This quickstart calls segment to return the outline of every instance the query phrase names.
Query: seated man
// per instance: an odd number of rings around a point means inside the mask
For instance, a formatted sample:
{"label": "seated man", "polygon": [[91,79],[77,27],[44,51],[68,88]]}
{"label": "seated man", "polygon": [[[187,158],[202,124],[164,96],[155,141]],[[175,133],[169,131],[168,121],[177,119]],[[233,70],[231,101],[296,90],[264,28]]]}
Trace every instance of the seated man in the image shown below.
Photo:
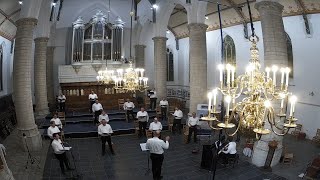
{"label": "seated man", "polygon": [[236,144],[233,140],[233,138],[234,137],[230,136],[228,138],[229,143],[226,145],[222,151],[222,154],[221,155],[225,165],[226,164],[228,163],[228,159],[231,158],[235,158],[236,156],[237,151],[236,150]]}
{"label": "seated man", "polygon": [[[140,111],[137,114],[137,118],[139,122],[139,137],[143,136],[142,135],[142,133],[145,134],[145,132],[148,120],[149,120],[149,117],[147,111],[144,111],[146,110],[142,107]],[[142,130],[143,128],[143,132]]]}
{"label": "seated man", "polygon": [[72,148],[70,147],[64,147],[63,143],[60,139],[60,137],[58,133],[54,133],[53,136],[54,139],[53,140],[51,144],[52,147],[54,151],[54,153],[56,157],[59,161],[60,168],[62,172],[62,174],[65,174],[65,171],[64,164],[68,170],[74,170],[74,169],[70,167],[68,157],[67,159],[66,151],[70,150]]}
{"label": "seated man", "polygon": [[58,127],[56,126],[54,121],[50,121],[50,125],[48,129],[47,130],[47,135],[51,138],[49,139],[53,139],[53,134],[56,133],[60,133],[60,131]]}
{"label": "seated man", "polygon": [[49,121],[51,122],[54,121],[55,122],[55,126],[56,126],[61,130],[62,129],[62,125],[61,121],[58,117],[57,114],[54,114],[53,118]]}
{"label": "seated man", "polygon": [[187,143],[189,143],[191,139],[192,131],[194,134],[194,142],[197,142],[197,126],[199,122],[199,118],[195,116],[197,115],[195,114],[197,113],[193,112],[191,117],[189,117],[187,124],[189,126],[189,130],[188,139]]}
{"label": "seated man", "polygon": [[106,114],[105,110],[104,112],[103,110],[101,115],[99,115],[99,122],[100,124],[103,118],[108,124],[109,120],[108,114]]}

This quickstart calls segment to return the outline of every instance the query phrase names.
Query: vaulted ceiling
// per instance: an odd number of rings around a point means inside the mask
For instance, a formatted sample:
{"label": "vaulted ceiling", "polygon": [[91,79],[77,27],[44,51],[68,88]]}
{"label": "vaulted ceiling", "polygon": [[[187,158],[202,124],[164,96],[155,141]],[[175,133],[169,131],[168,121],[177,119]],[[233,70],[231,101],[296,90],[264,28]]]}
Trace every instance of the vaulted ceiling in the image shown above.
{"label": "vaulted ceiling", "polygon": [[[246,5],[246,0],[221,0],[222,8],[221,6],[222,23],[223,27],[227,27],[236,25],[249,23],[248,9]],[[16,30],[16,26],[15,21],[19,18],[20,10],[20,5],[18,4],[18,0],[0,0],[0,35],[10,40],[14,38]],[[320,13],[320,0],[278,0],[284,7],[283,16],[289,16],[305,14]],[[175,35],[177,39],[183,38],[188,36],[187,19],[187,13],[183,6],[178,4],[172,12],[168,25],[168,29]],[[208,2],[207,10],[206,14],[208,18],[204,21],[208,26],[208,31],[218,29],[219,27],[219,21],[216,0],[202,0]],[[80,1],[91,4],[98,4],[106,3],[106,0],[66,0],[63,12],[68,12],[75,13],[75,11],[72,4],[77,4],[74,6],[79,7],[83,5]],[[128,14],[130,10],[131,4],[130,5],[131,0],[110,0],[113,4],[119,3],[119,8],[112,6],[115,17],[117,13],[124,13]],[[254,7],[256,0],[250,0],[251,9],[253,18],[255,21],[259,20],[259,14]],[[72,22],[64,22],[62,19],[61,23],[61,27],[66,26],[64,25]],[[126,22],[128,22],[127,16],[123,15]],[[135,0],[136,4],[140,2],[140,0]],[[102,9],[107,7],[101,7]],[[68,17],[65,13],[66,18]]]}

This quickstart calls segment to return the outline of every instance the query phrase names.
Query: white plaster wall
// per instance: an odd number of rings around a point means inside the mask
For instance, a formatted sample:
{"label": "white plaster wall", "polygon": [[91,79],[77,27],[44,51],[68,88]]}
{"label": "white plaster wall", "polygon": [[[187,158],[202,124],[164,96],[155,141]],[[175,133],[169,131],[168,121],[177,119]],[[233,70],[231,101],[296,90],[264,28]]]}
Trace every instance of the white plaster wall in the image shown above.
{"label": "white plaster wall", "polygon": [[[312,35],[310,36],[306,35],[304,27],[304,22],[301,16],[295,16],[283,18],[285,29],[292,41],[294,64],[294,77],[290,82],[290,89],[294,94],[298,96],[298,101],[296,116],[299,120],[298,123],[303,123],[303,131],[306,132],[308,138],[311,138],[315,135],[317,128],[320,128],[320,83],[318,83],[319,71],[320,43],[320,24],[318,23],[320,19],[320,14],[311,14],[313,15],[308,15],[311,27]],[[221,61],[221,47],[220,34],[219,30],[207,32],[207,36],[208,78],[208,88],[211,89],[218,85],[219,77],[216,67]],[[244,38],[242,25],[238,25],[223,29],[223,36],[230,35],[233,39],[236,47],[237,71],[238,74],[242,74],[247,66],[250,56],[250,42]],[[175,66],[175,70],[179,73],[176,81],[174,85],[185,86],[189,86],[189,38],[179,39],[180,48],[178,51],[178,66]],[[260,53],[260,59],[263,70],[264,68],[264,63],[263,40],[261,26],[261,22],[255,22],[254,25],[256,34],[260,39],[258,46]],[[169,40],[167,45],[173,45],[174,40],[172,36],[168,36]],[[150,60],[148,56],[146,57],[147,65]],[[251,33],[249,23],[248,25],[250,35]],[[313,92],[314,96],[308,95]]]}
{"label": "white plaster wall", "polygon": [[2,46],[3,50],[3,60],[2,69],[3,85],[3,89],[4,90],[0,91],[0,97],[3,96],[7,95],[11,93],[12,93],[12,81],[13,63],[13,53],[10,53],[11,49],[11,41],[8,40],[0,36],[0,46]]}

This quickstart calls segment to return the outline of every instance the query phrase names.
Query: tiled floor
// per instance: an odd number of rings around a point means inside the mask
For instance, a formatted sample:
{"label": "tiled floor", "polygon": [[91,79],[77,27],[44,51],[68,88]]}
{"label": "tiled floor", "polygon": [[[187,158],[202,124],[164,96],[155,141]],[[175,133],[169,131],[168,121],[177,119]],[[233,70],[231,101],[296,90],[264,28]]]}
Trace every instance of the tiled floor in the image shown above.
{"label": "tiled floor", "polygon": [[[152,175],[151,172],[146,175],[148,158],[147,153],[141,151],[139,144],[145,142],[147,139],[139,139],[133,135],[128,135],[126,136],[117,136],[112,139],[114,144],[116,155],[112,156],[109,152],[104,156],[101,156],[101,147],[100,140],[96,138],[76,139],[71,139],[67,140],[73,148],[73,153],[75,162],[78,172],[81,176],[82,179],[93,179],[97,180],[114,179],[119,180],[152,179]],[[162,172],[164,179],[171,180],[207,180],[212,179],[211,173],[206,170],[200,169],[201,153],[195,154],[191,153],[192,149],[199,148],[201,145],[192,143],[186,145],[182,143],[182,135],[171,136],[169,151],[168,149],[165,153],[165,158]],[[262,171],[240,157],[240,162],[233,168],[232,166],[228,167],[218,166],[218,168],[215,179],[226,180],[232,180],[241,179],[245,180],[254,179],[260,180],[267,179],[286,179],[274,174],[262,172]],[[74,171],[69,171],[66,176],[61,174],[58,162],[54,157],[51,149],[49,147],[43,175],[43,179],[64,179],[72,177]],[[72,163],[72,159],[69,152],[69,158]]]}

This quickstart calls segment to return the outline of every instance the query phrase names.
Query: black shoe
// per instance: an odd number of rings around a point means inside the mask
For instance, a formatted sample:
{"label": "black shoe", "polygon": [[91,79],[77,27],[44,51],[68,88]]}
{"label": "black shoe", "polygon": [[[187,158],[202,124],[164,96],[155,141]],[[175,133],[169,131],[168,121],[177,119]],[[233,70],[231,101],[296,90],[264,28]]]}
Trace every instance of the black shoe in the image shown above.
{"label": "black shoe", "polygon": [[74,170],[76,169],[72,168],[68,167],[67,170]]}
{"label": "black shoe", "polygon": [[62,171],[62,174],[65,175],[66,175],[65,171]]}
{"label": "black shoe", "polygon": [[102,155],[103,157],[105,154],[105,152],[103,152]]}

